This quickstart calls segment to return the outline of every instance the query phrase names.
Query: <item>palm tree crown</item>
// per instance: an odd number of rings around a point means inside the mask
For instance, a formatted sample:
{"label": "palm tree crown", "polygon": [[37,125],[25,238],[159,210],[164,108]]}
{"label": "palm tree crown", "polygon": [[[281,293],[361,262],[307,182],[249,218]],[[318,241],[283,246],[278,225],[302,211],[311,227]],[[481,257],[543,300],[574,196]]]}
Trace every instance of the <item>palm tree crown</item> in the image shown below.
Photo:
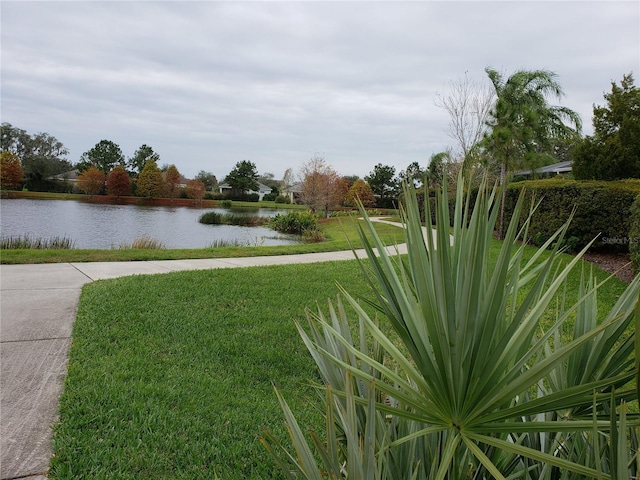
{"label": "palm tree crown", "polygon": [[[552,139],[567,138],[580,134],[581,122],[579,115],[567,107],[550,105],[547,100],[550,96],[559,99],[564,95],[555,73],[548,70],[518,70],[505,81],[501,73],[487,66],[485,70],[494,87],[497,99],[489,115],[488,123],[489,131],[481,143],[485,150],[500,165],[500,181],[503,187],[506,183],[508,170],[513,166],[535,168],[538,159],[550,150]],[[499,237],[503,238],[504,228],[504,206],[506,190],[502,188],[499,225]]]}
{"label": "palm tree crown", "polygon": [[507,168],[515,161],[525,160],[548,147],[551,139],[571,137],[581,130],[581,120],[578,114],[567,107],[551,105],[547,102],[550,97],[559,99],[565,95],[554,72],[547,70],[521,70],[514,73],[505,81],[501,73],[491,68],[486,68],[486,72],[493,85],[497,97],[494,107],[490,113],[488,122],[490,130],[484,141],[486,149],[494,155],[499,162]]}

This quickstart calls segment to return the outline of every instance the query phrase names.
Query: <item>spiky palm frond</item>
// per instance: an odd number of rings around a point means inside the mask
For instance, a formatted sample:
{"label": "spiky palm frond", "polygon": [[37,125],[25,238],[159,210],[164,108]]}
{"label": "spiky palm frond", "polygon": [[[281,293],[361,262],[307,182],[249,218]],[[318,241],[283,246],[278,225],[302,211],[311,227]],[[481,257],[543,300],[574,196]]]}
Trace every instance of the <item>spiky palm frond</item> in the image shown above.
{"label": "spiky palm frond", "polygon": [[[308,330],[299,326],[300,334],[317,364],[331,398],[326,401],[327,417],[339,425],[328,429],[326,444],[314,442],[324,465],[298,460],[310,457],[302,446],[296,447],[298,471],[305,479],[338,471],[325,465],[332,458],[347,469],[340,474],[347,478],[413,478],[446,479],[475,478],[613,478],[612,461],[620,466],[629,456],[626,443],[613,441],[638,424],[636,416],[623,418],[614,413],[619,402],[637,400],[637,390],[630,385],[638,373],[633,359],[635,335],[628,333],[640,292],[640,277],[635,279],[605,319],[597,319],[597,285],[592,277],[585,278],[575,304],[562,303],[554,318],[548,317],[570,271],[578,264],[580,255],[565,262],[557,249],[566,231],[567,224],[527,261],[524,244],[531,212],[520,220],[524,210],[524,195],[519,199],[497,259],[489,260],[497,214],[496,191],[480,188],[474,203],[459,184],[454,217],[450,218],[445,187],[436,202],[435,231],[424,233],[415,192],[408,188],[403,211],[407,256],[389,255],[368,219],[360,231],[368,258],[360,262],[375,294],[374,306],[384,314],[398,338],[392,339],[344,289],[341,294],[358,317],[358,335],[353,334],[342,302],[329,308],[329,317],[310,314]],[[564,323],[575,318],[572,338],[564,340],[561,333]],[[288,411],[294,444],[303,440]],[[362,477],[366,463],[369,473],[375,472],[374,477]],[[425,218],[432,218],[427,201]]]}

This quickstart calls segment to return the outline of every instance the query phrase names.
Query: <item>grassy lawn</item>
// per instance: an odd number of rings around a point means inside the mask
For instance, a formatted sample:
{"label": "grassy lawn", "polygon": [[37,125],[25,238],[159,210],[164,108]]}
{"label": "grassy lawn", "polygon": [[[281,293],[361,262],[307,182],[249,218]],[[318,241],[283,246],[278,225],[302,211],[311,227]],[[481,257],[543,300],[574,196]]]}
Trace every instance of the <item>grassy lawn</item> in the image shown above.
{"label": "grassy lawn", "polygon": [[[283,417],[271,386],[279,386],[304,428],[322,428],[322,417],[316,409],[317,395],[308,383],[319,377],[292,323],[304,318],[304,308],[326,307],[326,299],[336,297],[338,281],[352,294],[371,297],[356,261],[331,263],[175,273],[152,276],[140,276],[97,282],[84,287],[75,324],[66,387],[61,402],[61,421],[56,428],[51,478],[133,479],[280,478],[272,462],[257,440],[262,427],[269,427],[280,439],[286,439]],[[602,311],[607,311],[626,286],[614,278],[599,293]],[[576,269],[567,286],[568,295],[575,298],[580,271]],[[607,276],[598,270],[599,279]]]}
{"label": "grassy lawn", "polygon": [[[360,244],[357,233],[355,216],[319,220],[319,227],[325,235],[327,241],[318,243],[309,243],[286,246],[265,246],[229,247],[194,249],[141,249],[87,250],[83,249],[55,250],[20,249],[12,250],[1,250],[0,255],[0,263],[7,264],[55,263],[68,262],[95,262],[191,259],[212,258],[222,258],[276,255],[284,255],[333,251],[348,250],[350,241],[358,248]],[[402,231],[397,227],[376,222],[376,230],[388,245],[403,241]]]}
{"label": "grassy lawn", "polygon": [[292,322],[304,318],[304,310],[335,296],[338,279],[356,293],[368,293],[355,261],[322,264],[179,273],[175,275],[141,276],[93,283],[84,288],[73,336],[67,382],[61,404],[61,422],[56,431],[52,478],[168,478],[212,478],[215,474],[224,479],[253,478],[274,478],[276,470],[256,438],[264,425],[284,437],[283,418],[272,389],[272,383],[281,388],[307,425],[321,426],[321,417],[313,407],[316,397],[308,381],[318,377]]}

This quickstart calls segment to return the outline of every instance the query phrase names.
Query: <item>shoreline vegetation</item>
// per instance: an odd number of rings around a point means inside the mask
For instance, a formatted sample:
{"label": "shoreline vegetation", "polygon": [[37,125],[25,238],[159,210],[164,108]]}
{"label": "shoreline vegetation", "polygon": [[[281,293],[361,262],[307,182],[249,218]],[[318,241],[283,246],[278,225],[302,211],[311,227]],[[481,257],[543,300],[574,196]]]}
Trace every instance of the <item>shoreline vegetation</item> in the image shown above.
{"label": "shoreline vegetation", "polygon": [[[286,255],[347,250],[360,247],[356,216],[346,214],[333,218],[317,220],[318,230],[322,232],[324,241],[303,243],[296,245],[264,246],[222,242],[214,243],[208,247],[196,249],[168,249],[148,238],[141,241],[134,240],[131,245],[122,245],[109,249],[74,249],[70,238],[63,242],[54,242],[50,239],[28,238],[24,236],[7,238],[7,248],[0,249],[0,264],[26,264],[84,262],[101,262],[167,260],[218,258],[236,258],[241,257]],[[26,198],[45,200],[70,200],[91,202],[131,204],[161,206],[194,206],[191,199],[173,199],[173,205],[169,205],[170,199],[142,199],[138,197],[129,197],[89,196],[81,194],[67,194],[40,192],[14,191],[3,191],[1,199]],[[261,208],[279,210],[306,211],[307,207],[303,205],[283,204],[272,202],[248,202],[232,201],[231,209],[246,210]],[[390,244],[402,243],[403,233],[399,227],[378,223],[376,227],[379,234]],[[196,206],[204,209],[220,207],[221,200],[203,200]],[[56,248],[42,248],[51,245]]]}
{"label": "shoreline vegetation", "polygon": [[[358,220],[354,217],[341,216],[336,218],[318,220],[318,228],[324,235],[324,241],[287,245],[274,246],[213,244],[209,247],[197,249],[135,248],[95,249],[0,249],[0,264],[31,264],[54,263],[131,261],[172,260],[218,258],[237,258],[242,257],[287,255],[347,250],[360,247],[361,243],[358,237]],[[376,223],[376,231],[390,245],[401,243],[405,240],[401,228],[383,223]],[[148,245],[153,242],[143,242]]]}
{"label": "shoreline vegetation", "polygon": [[[222,204],[223,200],[211,200],[207,199],[197,200],[185,198],[149,198],[133,196],[93,195],[66,193],[40,192],[24,191],[2,191],[0,194],[0,199],[27,199],[50,200],[71,200],[89,203],[97,203],[127,205],[160,206],[206,208],[224,208]],[[304,205],[277,203],[270,201],[253,202],[239,201],[232,201],[232,206],[240,208],[291,209],[308,209]]]}

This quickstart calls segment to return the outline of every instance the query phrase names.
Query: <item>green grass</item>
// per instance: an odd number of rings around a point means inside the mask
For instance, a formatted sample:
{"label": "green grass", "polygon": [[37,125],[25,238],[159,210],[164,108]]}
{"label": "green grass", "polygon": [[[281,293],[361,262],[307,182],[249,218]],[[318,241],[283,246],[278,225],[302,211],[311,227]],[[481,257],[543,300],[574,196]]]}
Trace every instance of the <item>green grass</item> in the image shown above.
{"label": "green grass", "polygon": [[282,414],[272,389],[273,383],[284,391],[307,425],[321,426],[321,417],[313,407],[317,397],[309,386],[310,379],[318,379],[314,366],[296,332],[292,320],[304,318],[304,310],[335,296],[338,278],[355,293],[368,294],[359,269],[354,261],[317,264],[141,276],[93,283],[84,288],[75,325],[67,381],[61,404],[61,422],[56,429],[52,478],[168,478],[212,478],[214,474],[225,479],[254,478],[276,478],[274,466],[257,440],[262,426],[285,436]]}
{"label": "green grass", "polygon": [[[279,386],[302,426],[322,429],[322,421],[310,380],[318,380],[317,372],[292,323],[304,318],[304,308],[315,309],[318,302],[326,312],[326,298],[335,298],[338,281],[352,294],[371,297],[356,261],[317,264],[173,273],[164,275],[130,277],[93,283],[84,287],[74,328],[66,386],[61,401],[61,420],[55,431],[51,478],[134,479],[265,478],[282,478],[257,439],[262,427],[268,427],[279,439],[286,439],[283,416],[271,386]],[[602,311],[608,310],[626,286],[615,278],[605,285],[599,295]],[[567,286],[568,295],[575,297],[580,270],[574,271]],[[599,279],[607,276],[597,271]]]}
{"label": "green grass", "polygon": [[3,199],[5,195],[9,198],[28,198],[46,200],[85,200],[88,196],[84,194],[65,193],[45,192],[25,191],[2,191]]}
{"label": "green grass", "polygon": [[[350,240],[358,248],[360,244],[356,229],[356,219],[349,217],[344,217],[337,219],[328,219],[319,221],[319,228],[324,233],[326,241],[319,243],[312,243],[284,246],[219,247],[198,249],[157,249],[147,250],[141,249],[89,250],[85,249],[59,250],[41,250],[27,249],[5,250],[0,251],[0,263],[7,264],[59,263],[66,262],[94,262],[161,260],[241,257],[283,255],[348,250]],[[377,223],[376,229],[386,243],[391,244],[403,241],[403,233],[398,227]]]}

